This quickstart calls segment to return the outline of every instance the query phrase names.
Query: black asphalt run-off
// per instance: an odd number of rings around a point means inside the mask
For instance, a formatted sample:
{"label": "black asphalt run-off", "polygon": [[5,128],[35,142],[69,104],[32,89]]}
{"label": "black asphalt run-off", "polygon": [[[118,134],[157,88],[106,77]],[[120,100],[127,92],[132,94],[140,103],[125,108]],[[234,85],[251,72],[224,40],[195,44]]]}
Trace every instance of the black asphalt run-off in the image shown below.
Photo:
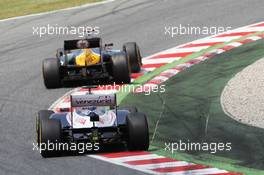
{"label": "black asphalt run-off", "polygon": [[143,56],[149,55],[168,48],[204,37],[201,35],[183,35],[172,38],[164,34],[164,30],[165,26],[179,26],[179,24],[203,27],[220,26],[236,28],[257,22],[263,21],[264,1],[260,0],[220,0],[216,1],[206,0],[135,0],[133,1],[123,0],[93,7],[88,7],[81,10],[77,9],[73,10],[15,20],[0,22],[0,62],[0,134],[0,174],[82,174],[97,175],[102,174],[115,175],[132,174],[144,174],[134,170],[93,159],[86,156],[79,156],[45,159],[41,158],[37,151],[32,151],[32,143],[35,139],[35,115],[38,110],[47,108],[57,99],[70,89],[64,89],[48,90],[44,88],[41,72],[41,62],[44,58],[53,56],[57,47],[62,47],[62,43],[65,38],[75,38],[72,36],[45,36],[41,38],[34,36],[32,27],[41,26],[49,24],[56,24],[64,26],[99,26],[102,38],[106,42],[115,42],[115,48],[120,48],[124,42],[131,41],[136,41],[140,45]]}

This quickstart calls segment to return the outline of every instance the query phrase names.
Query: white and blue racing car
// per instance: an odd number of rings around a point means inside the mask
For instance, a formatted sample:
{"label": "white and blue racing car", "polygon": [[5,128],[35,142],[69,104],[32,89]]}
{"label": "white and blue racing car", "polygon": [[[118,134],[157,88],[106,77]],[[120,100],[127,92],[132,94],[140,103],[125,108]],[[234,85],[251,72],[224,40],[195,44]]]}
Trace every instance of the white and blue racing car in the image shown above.
{"label": "white and blue racing car", "polygon": [[[115,143],[123,143],[130,150],[147,150],[149,146],[149,135],[147,119],[144,113],[138,112],[136,108],[132,107],[128,108],[121,108],[116,105],[116,94],[94,94],[90,93],[83,95],[73,95],[70,97],[71,103],[70,111],[66,112],[55,113],[49,110],[43,110],[39,111],[36,120],[37,142],[39,146],[54,143],[64,145],[62,144],[79,143],[95,143],[101,145]],[[57,150],[51,150],[46,146],[41,152],[42,157],[51,157],[56,156],[61,153],[61,149]]]}

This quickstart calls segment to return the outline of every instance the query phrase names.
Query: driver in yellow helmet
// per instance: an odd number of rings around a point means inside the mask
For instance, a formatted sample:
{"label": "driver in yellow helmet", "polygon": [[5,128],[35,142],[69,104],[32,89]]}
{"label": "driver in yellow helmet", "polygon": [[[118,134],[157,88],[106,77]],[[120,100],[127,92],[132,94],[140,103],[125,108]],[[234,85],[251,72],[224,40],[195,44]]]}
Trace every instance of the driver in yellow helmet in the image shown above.
{"label": "driver in yellow helmet", "polygon": [[81,66],[87,66],[96,64],[100,62],[100,53],[98,48],[91,49],[89,48],[84,48],[86,49],[81,49],[75,50],[72,52],[67,54],[67,56],[63,56],[64,60],[69,64],[71,64]]}
{"label": "driver in yellow helmet", "polygon": [[75,59],[75,64],[79,66],[85,66],[92,65],[96,64],[100,62],[100,55],[97,53],[92,49],[82,49],[82,53],[76,56]]}

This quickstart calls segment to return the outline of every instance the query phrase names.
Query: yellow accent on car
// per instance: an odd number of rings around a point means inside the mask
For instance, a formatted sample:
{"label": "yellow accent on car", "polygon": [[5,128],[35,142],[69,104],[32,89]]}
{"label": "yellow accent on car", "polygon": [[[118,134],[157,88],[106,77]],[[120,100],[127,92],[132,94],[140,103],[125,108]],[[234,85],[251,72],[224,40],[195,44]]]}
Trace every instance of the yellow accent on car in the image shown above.
{"label": "yellow accent on car", "polygon": [[85,66],[92,65],[96,64],[100,62],[100,55],[99,55],[95,53],[90,49],[83,49],[83,51],[80,55],[76,56],[75,63],[76,61],[76,65],[81,66]]}

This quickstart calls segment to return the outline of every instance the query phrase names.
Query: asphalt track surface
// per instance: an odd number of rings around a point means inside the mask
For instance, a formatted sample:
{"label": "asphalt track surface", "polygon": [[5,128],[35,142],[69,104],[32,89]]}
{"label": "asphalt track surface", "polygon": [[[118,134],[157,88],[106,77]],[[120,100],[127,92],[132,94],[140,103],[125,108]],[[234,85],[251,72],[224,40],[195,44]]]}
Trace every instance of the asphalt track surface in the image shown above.
{"label": "asphalt track surface", "polygon": [[[0,22],[0,31],[1,35],[0,40],[0,103],[0,174],[87,174],[91,175],[106,174],[110,175],[125,174],[143,174],[143,173],[90,158],[86,156],[77,156],[57,158],[43,159],[37,151],[32,151],[32,142],[35,141],[35,115],[38,110],[47,108],[57,99],[70,89],[66,88],[53,90],[48,90],[43,86],[41,71],[41,62],[43,58],[53,56],[56,48],[62,46],[64,36],[45,36],[41,38],[33,35],[32,27],[50,24],[56,24],[64,26],[99,26],[101,34],[105,42],[114,42],[117,48],[121,48],[122,44],[127,41],[136,41],[140,45],[143,56],[149,55],[168,48],[200,38],[205,37],[202,35],[184,35],[171,38],[167,35],[164,35],[164,26],[180,26],[178,24],[196,26],[230,26],[234,28],[258,22],[263,21],[264,1],[260,0],[220,0],[216,1],[206,0],[137,0],[131,1],[125,0],[121,0],[94,7],[90,7],[80,10],[77,9],[68,11],[3,22]],[[65,38],[74,38],[74,36],[68,36]]]}

